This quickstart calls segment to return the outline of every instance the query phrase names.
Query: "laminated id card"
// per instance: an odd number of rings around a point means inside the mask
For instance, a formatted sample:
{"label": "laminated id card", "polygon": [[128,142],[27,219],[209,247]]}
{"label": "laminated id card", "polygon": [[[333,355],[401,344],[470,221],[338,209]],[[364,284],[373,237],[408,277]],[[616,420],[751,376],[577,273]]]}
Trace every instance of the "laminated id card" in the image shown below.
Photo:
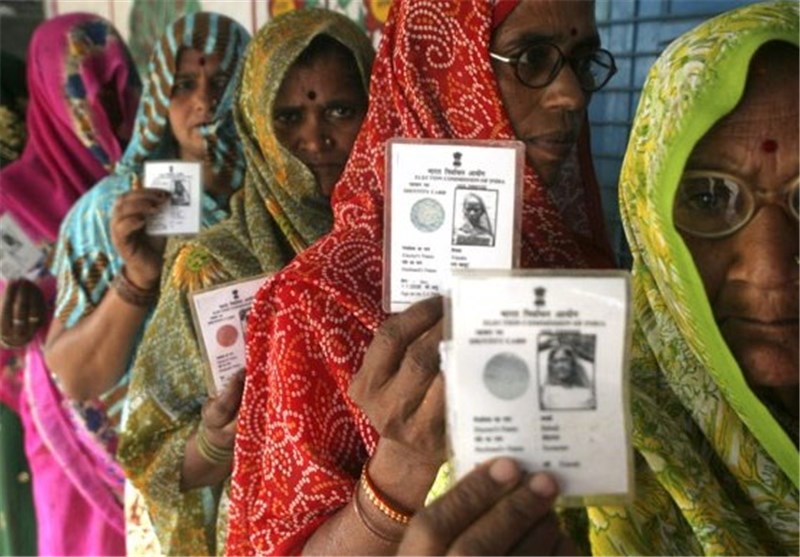
{"label": "laminated id card", "polygon": [[453,269],[511,269],[518,266],[521,210],[521,197],[524,167],[524,145],[518,141],[486,141],[393,139],[387,142],[387,182],[385,208],[383,308],[389,312],[397,312],[418,301],[443,292]]}
{"label": "laminated id card", "polygon": [[20,278],[34,278],[43,269],[45,261],[45,254],[43,250],[36,246],[13,217],[9,213],[0,214],[0,275],[6,282]]}
{"label": "laminated id card", "polygon": [[170,193],[170,199],[164,206],[161,212],[151,217],[146,228],[147,233],[151,235],[186,235],[197,234],[201,228],[202,193],[201,176],[201,163],[197,162],[171,161],[159,161],[144,163],[144,187],[166,190]]}
{"label": "laminated id card", "polygon": [[559,505],[616,504],[631,500],[633,487],[633,461],[629,430],[628,367],[631,328],[630,279],[626,271],[473,271],[453,273],[450,298],[445,302],[445,339],[441,347],[446,396],[448,437],[457,479],[462,477],[479,464],[494,457],[505,456],[517,459],[527,471],[548,471],[558,480],[561,491]]}
{"label": "laminated id card", "polygon": [[191,308],[196,332],[202,353],[207,363],[206,383],[210,394],[215,396],[224,390],[229,380],[241,369],[245,368],[245,352],[248,315],[257,292],[270,275],[262,275],[252,278],[228,283],[191,293]]}

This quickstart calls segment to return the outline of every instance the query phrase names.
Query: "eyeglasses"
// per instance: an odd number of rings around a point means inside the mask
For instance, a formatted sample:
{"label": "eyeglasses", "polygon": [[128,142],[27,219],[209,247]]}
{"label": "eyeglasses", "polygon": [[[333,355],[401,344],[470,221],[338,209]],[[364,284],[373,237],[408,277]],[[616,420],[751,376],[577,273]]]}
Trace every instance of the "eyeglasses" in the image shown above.
{"label": "eyeglasses", "polygon": [[800,175],[794,178],[777,192],[766,192],[755,190],[736,177],[719,172],[698,170],[685,172],[678,187],[673,213],[675,225],[681,230],[693,236],[704,238],[721,238],[732,234],[745,226],[749,222],[764,203],[769,202],[781,205],[787,213],[797,220],[799,199]]}
{"label": "eyeglasses", "polygon": [[491,52],[489,54],[491,58],[514,66],[516,75],[521,83],[531,88],[541,88],[547,86],[555,80],[567,60],[579,82],[581,89],[586,92],[594,92],[602,88],[617,71],[613,55],[605,49],[596,49],[587,55],[570,57],[565,56],[557,45],[550,43],[534,43],[518,56],[507,57]]}

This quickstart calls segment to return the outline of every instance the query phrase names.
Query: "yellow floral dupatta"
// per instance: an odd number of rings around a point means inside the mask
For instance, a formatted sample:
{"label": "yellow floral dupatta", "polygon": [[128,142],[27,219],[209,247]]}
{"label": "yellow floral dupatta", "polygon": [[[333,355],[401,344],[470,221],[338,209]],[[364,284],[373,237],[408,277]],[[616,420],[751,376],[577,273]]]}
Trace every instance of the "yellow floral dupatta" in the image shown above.
{"label": "yellow floral dupatta", "polygon": [[672,222],[672,208],[678,181],[693,147],[716,122],[735,107],[743,93],[750,60],[759,47],[773,39],[798,44],[798,3],[790,2],[756,4],[715,17],[672,43],[652,68],[642,94],[623,167],[620,186],[622,215],[633,254],[634,296],[636,324],[632,387],[633,439],[637,452],[637,493],[633,506],[588,508],[592,553],[608,555],[660,554],[751,555],[798,555],[798,451],[793,441],[767,407],[752,393],[717,327],[700,278],[690,254]]}

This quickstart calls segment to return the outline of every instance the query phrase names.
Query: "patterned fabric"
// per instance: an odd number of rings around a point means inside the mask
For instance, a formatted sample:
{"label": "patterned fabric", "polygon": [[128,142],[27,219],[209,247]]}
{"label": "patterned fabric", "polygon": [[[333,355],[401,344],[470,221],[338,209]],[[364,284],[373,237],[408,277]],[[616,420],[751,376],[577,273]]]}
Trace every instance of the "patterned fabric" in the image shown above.
{"label": "patterned fabric", "polygon": [[[27,66],[29,96],[26,123],[28,137],[25,149],[19,160],[5,168],[0,174],[3,186],[0,190],[0,212],[11,212],[34,241],[54,242],[62,218],[77,199],[91,186],[110,172],[112,163],[120,158],[125,141],[129,138],[140,91],[139,79],[125,44],[108,21],[89,14],[71,14],[46,21],[37,28],[31,40],[28,57],[37,62]],[[114,103],[118,109],[118,121],[114,121],[107,107]]]}
{"label": "patterned fabric", "polygon": [[712,19],[671,44],[651,70],[642,94],[621,176],[620,193],[623,220],[634,257],[635,350],[632,368],[633,441],[637,451],[637,499],[631,507],[588,508],[592,552],[603,555],[798,555],[798,485],[800,469],[797,448],[785,430],[747,386],[742,373],[720,333],[691,255],[672,223],[672,208],[678,181],[694,145],[718,120],[733,109],[741,97],[751,56],[765,42],[778,39],[798,45],[798,5],[795,1],[752,5]]}
{"label": "patterned fabric", "polygon": [[[29,46],[27,79],[30,99],[27,109],[28,142],[20,159],[0,172],[0,212],[9,212],[32,240],[47,250],[56,237],[60,222],[76,199],[110,171],[112,162],[119,158],[131,132],[140,92],[140,82],[127,47],[108,21],[91,14],[71,14],[51,19],[37,27]],[[45,325],[31,343],[12,354],[19,365],[17,384],[13,387],[24,432],[25,449],[32,472],[33,492],[38,525],[38,551],[44,555],[106,555],[124,553],[121,516],[115,520],[105,512],[116,501],[98,472],[86,465],[85,455],[77,448],[75,428],[63,428],[66,417],[61,396],[56,392],[42,357],[41,344],[49,328]],[[38,278],[38,285],[51,312],[55,296],[54,277],[47,275]],[[0,357],[4,362],[11,351],[1,350]],[[84,527],[80,531],[72,526],[77,522]]]}
{"label": "patterned fabric", "polygon": [[[386,140],[390,137],[484,139],[514,138],[487,55],[492,15],[489,2],[429,0],[395,0],[373,70],[369,111],[344,174],[334,191],[334,231],[307,250],[259,292],[249,323],[247,378],[238,424],[228,543],[228,554],[298,554],[315,528],[349,501],[363,464],[377,442],[377,435],[367,419],[347,396],[347,388],[378,325],[387,317],[381,309],[383,206]],[[530,165],[525,170],[522,261],[526,267],[558,267],[609,266],[611,262],[593,172],[583,136],[580,163],[584,180],[558,186],[581,190],[595,241],[570,231]]]}
{"label": "patterned fabric", "polygon": [[232,217],[207,230],[168,257],[161,288],[161,298],[137,355],[129,397],[130,410],[118,457],[145,497],[165,554],[204,555],[221,553],[225,543],[216,543],[214,533],[223,533],[228,514],[221,508],[227,502],[227,486],[216,499],[211,488],[179,493],[180,477],[186,442],[199,424],[201,407],[208,396],[204,376],[205,367],[191,319],[189,293],[198,289],[278,270],[298,253],[330,229],[332,218],[327,198],[322,195],[310,170],[279,143],[273,131],[272,117],[274,100],[290,66],[315,37],[323,34],[335,38],[353,52],[366,90],[374,50],[360,28],[343,16],[324,10],[299,10],[276,19],[260,30],[249,50],[235,109],[236,120],[248,165],[243,191],[232,200]]}
{"label": "patterned fabric", "polygon": [[[199,13],[184,17],[172,24],[155,48],[149,66],[148,81],[138,112],[133,136],[122,158],[116,166],[113,174],[101,181],[76,203],[62,224],[52,269],[58,280],[58,293],[55,315],[68,328],[73,327],[97,307],[123,263],[114,250],[109,229],[112,209],[116,198],[127,191],[142,174],[144,161],[175,158],[175,139],[169,130],[167,111],[180,48],[195,48],[207,54],[218,52],[223,55],[222,67],[232,76],[217,106],[214,118],[205,131],[209,156],[219,173],[230,177],[232,186],[239,187],[243,173],[243,160],[237,147],[231,109],[235,85],[249,38],[247,32],[233,20],[217,14]],[[115,386],[96,399],[82,403],[70,401],[70,413],[83,448],[108,474],[110,487],[121,503],[124,474],[115,459],[121,414],[126,397],[129,374],[125,373]],[[226,206],[206,193],[202,201],[202,225],[209,226],[227,216]],[[146,325],[146,320],[138,332],[139,339]]]}

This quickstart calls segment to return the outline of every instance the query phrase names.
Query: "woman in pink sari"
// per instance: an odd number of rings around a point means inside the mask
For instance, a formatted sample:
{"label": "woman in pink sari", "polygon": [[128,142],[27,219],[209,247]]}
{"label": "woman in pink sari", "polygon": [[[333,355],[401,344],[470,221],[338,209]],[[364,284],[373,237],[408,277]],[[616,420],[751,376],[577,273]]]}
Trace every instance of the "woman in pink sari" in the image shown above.
{"label": "woman in pink sari", "polygon": [[101,478],[112,471],[102,468],[82,447],[41,356],[41,344],[47,332],[52,311],[55,281],[46,271],[50,248],[57,236],[60,222],[73,203],[94,184],[109,173],[115,161],[119,159],[130,136],[140,93],[140,81],[127,47],[109,21],[90,14],[71,14],[49,20],[36,29],[29,47],[27,78],[30,98],[27,113],[28,142],[21,157],[0,172],[0,218],[11,218],[33,244],[42,250],[41,265],[19,277],[5,265],[0,268],[16,280],[0,277],[3,302],[0,317],[0,401],[20,413],[25,436],[25,449],[31,469],[40,555],[124,555],[124,524],[119,516],[106,511],[120,504]]}

